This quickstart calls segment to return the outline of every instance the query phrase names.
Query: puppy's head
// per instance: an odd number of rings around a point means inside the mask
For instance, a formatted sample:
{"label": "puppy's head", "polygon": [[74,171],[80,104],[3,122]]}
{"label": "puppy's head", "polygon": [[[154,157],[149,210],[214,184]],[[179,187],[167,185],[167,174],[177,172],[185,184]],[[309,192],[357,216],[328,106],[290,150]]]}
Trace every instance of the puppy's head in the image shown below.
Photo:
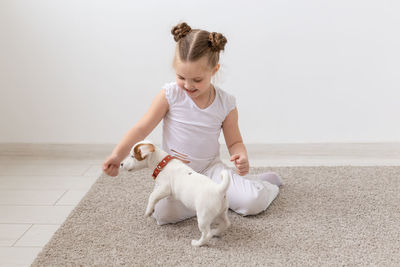
{"label": "puppy's head", "polygon": [[141,169],[147,167],[147,158],[151,153],[155,151],[155,146],[149,141],[141,141],[134,145],[130,151],[130,155],[121,163],[121,167],[130,171],[132,170],[136,170]]}

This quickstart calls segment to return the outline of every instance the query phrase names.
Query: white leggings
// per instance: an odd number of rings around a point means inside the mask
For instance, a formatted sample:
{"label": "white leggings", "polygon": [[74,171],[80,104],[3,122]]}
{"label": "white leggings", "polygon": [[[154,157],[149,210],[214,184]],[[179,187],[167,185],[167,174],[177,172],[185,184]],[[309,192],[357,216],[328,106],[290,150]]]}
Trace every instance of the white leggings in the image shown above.
{"label": "white leggings", "polygon": [[[218,160],[202,173],[217,183],[221,183],[221,171],[225,169],[229,170],[230,176],[230,185],[227,191],[227,196],[229,200],[229,208],[239,214],[244,216],[257,214],[267,209],[267,208],[275,198],[280,190],[277,186],[267,182],[247,179],[237,174],[222,162]],[[155,206],[155,209],[153,215],[159,225],[174,223],[196,216],[196,212],[185,207],[182,202],[179,201],[170,196],[160,200]]]}

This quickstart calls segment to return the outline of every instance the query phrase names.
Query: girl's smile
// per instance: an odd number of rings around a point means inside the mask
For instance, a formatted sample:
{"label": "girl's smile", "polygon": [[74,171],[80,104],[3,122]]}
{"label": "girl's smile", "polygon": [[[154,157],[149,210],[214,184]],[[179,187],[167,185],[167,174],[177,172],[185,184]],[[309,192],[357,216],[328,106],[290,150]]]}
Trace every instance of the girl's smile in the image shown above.
{"label": "girl's smile", "polygon": [[186,88],[183,89],[189,94],[193,94],[199,90],[197,89],[190,89],[190,90]]}

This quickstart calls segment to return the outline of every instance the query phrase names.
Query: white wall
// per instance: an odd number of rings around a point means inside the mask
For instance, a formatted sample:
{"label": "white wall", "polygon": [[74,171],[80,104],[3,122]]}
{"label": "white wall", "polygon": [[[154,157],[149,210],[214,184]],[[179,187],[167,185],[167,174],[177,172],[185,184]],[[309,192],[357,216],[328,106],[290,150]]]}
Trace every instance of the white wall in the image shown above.
{"label": "white wall", "polygon": [[[247,143],[312,142],[400,142],[400,18],[400,5],[398,1],[347,0],[325,1],[298,0],[252,1],[179,1],[45,0],[0,0],[0,142],[67,143],[117,143],[125,132],[145,113],[152,99],[165,82],[175,80],[171,64],[175,43],[170,32],[171,27],[181,21],[187,21],[190,26],[224,33],[228,40],[225,54],[221,57],[222,68],[217,84],[237,97],[242,135]],[[150,138],[160,142],[160,126]]]}

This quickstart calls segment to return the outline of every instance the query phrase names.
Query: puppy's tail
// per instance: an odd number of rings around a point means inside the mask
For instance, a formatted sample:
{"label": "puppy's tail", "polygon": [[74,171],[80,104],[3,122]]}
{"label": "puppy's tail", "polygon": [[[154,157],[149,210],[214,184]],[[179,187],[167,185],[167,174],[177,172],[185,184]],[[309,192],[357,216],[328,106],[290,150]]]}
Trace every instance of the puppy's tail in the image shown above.
{"label": "puppy's tail", "polygon": [[222,170],[221,173],[221,179],[222,181],[219,185],[219,191],[221,194],[225,194],[228,188],[230,183],[230,179],[229,174],[227,170]]}

